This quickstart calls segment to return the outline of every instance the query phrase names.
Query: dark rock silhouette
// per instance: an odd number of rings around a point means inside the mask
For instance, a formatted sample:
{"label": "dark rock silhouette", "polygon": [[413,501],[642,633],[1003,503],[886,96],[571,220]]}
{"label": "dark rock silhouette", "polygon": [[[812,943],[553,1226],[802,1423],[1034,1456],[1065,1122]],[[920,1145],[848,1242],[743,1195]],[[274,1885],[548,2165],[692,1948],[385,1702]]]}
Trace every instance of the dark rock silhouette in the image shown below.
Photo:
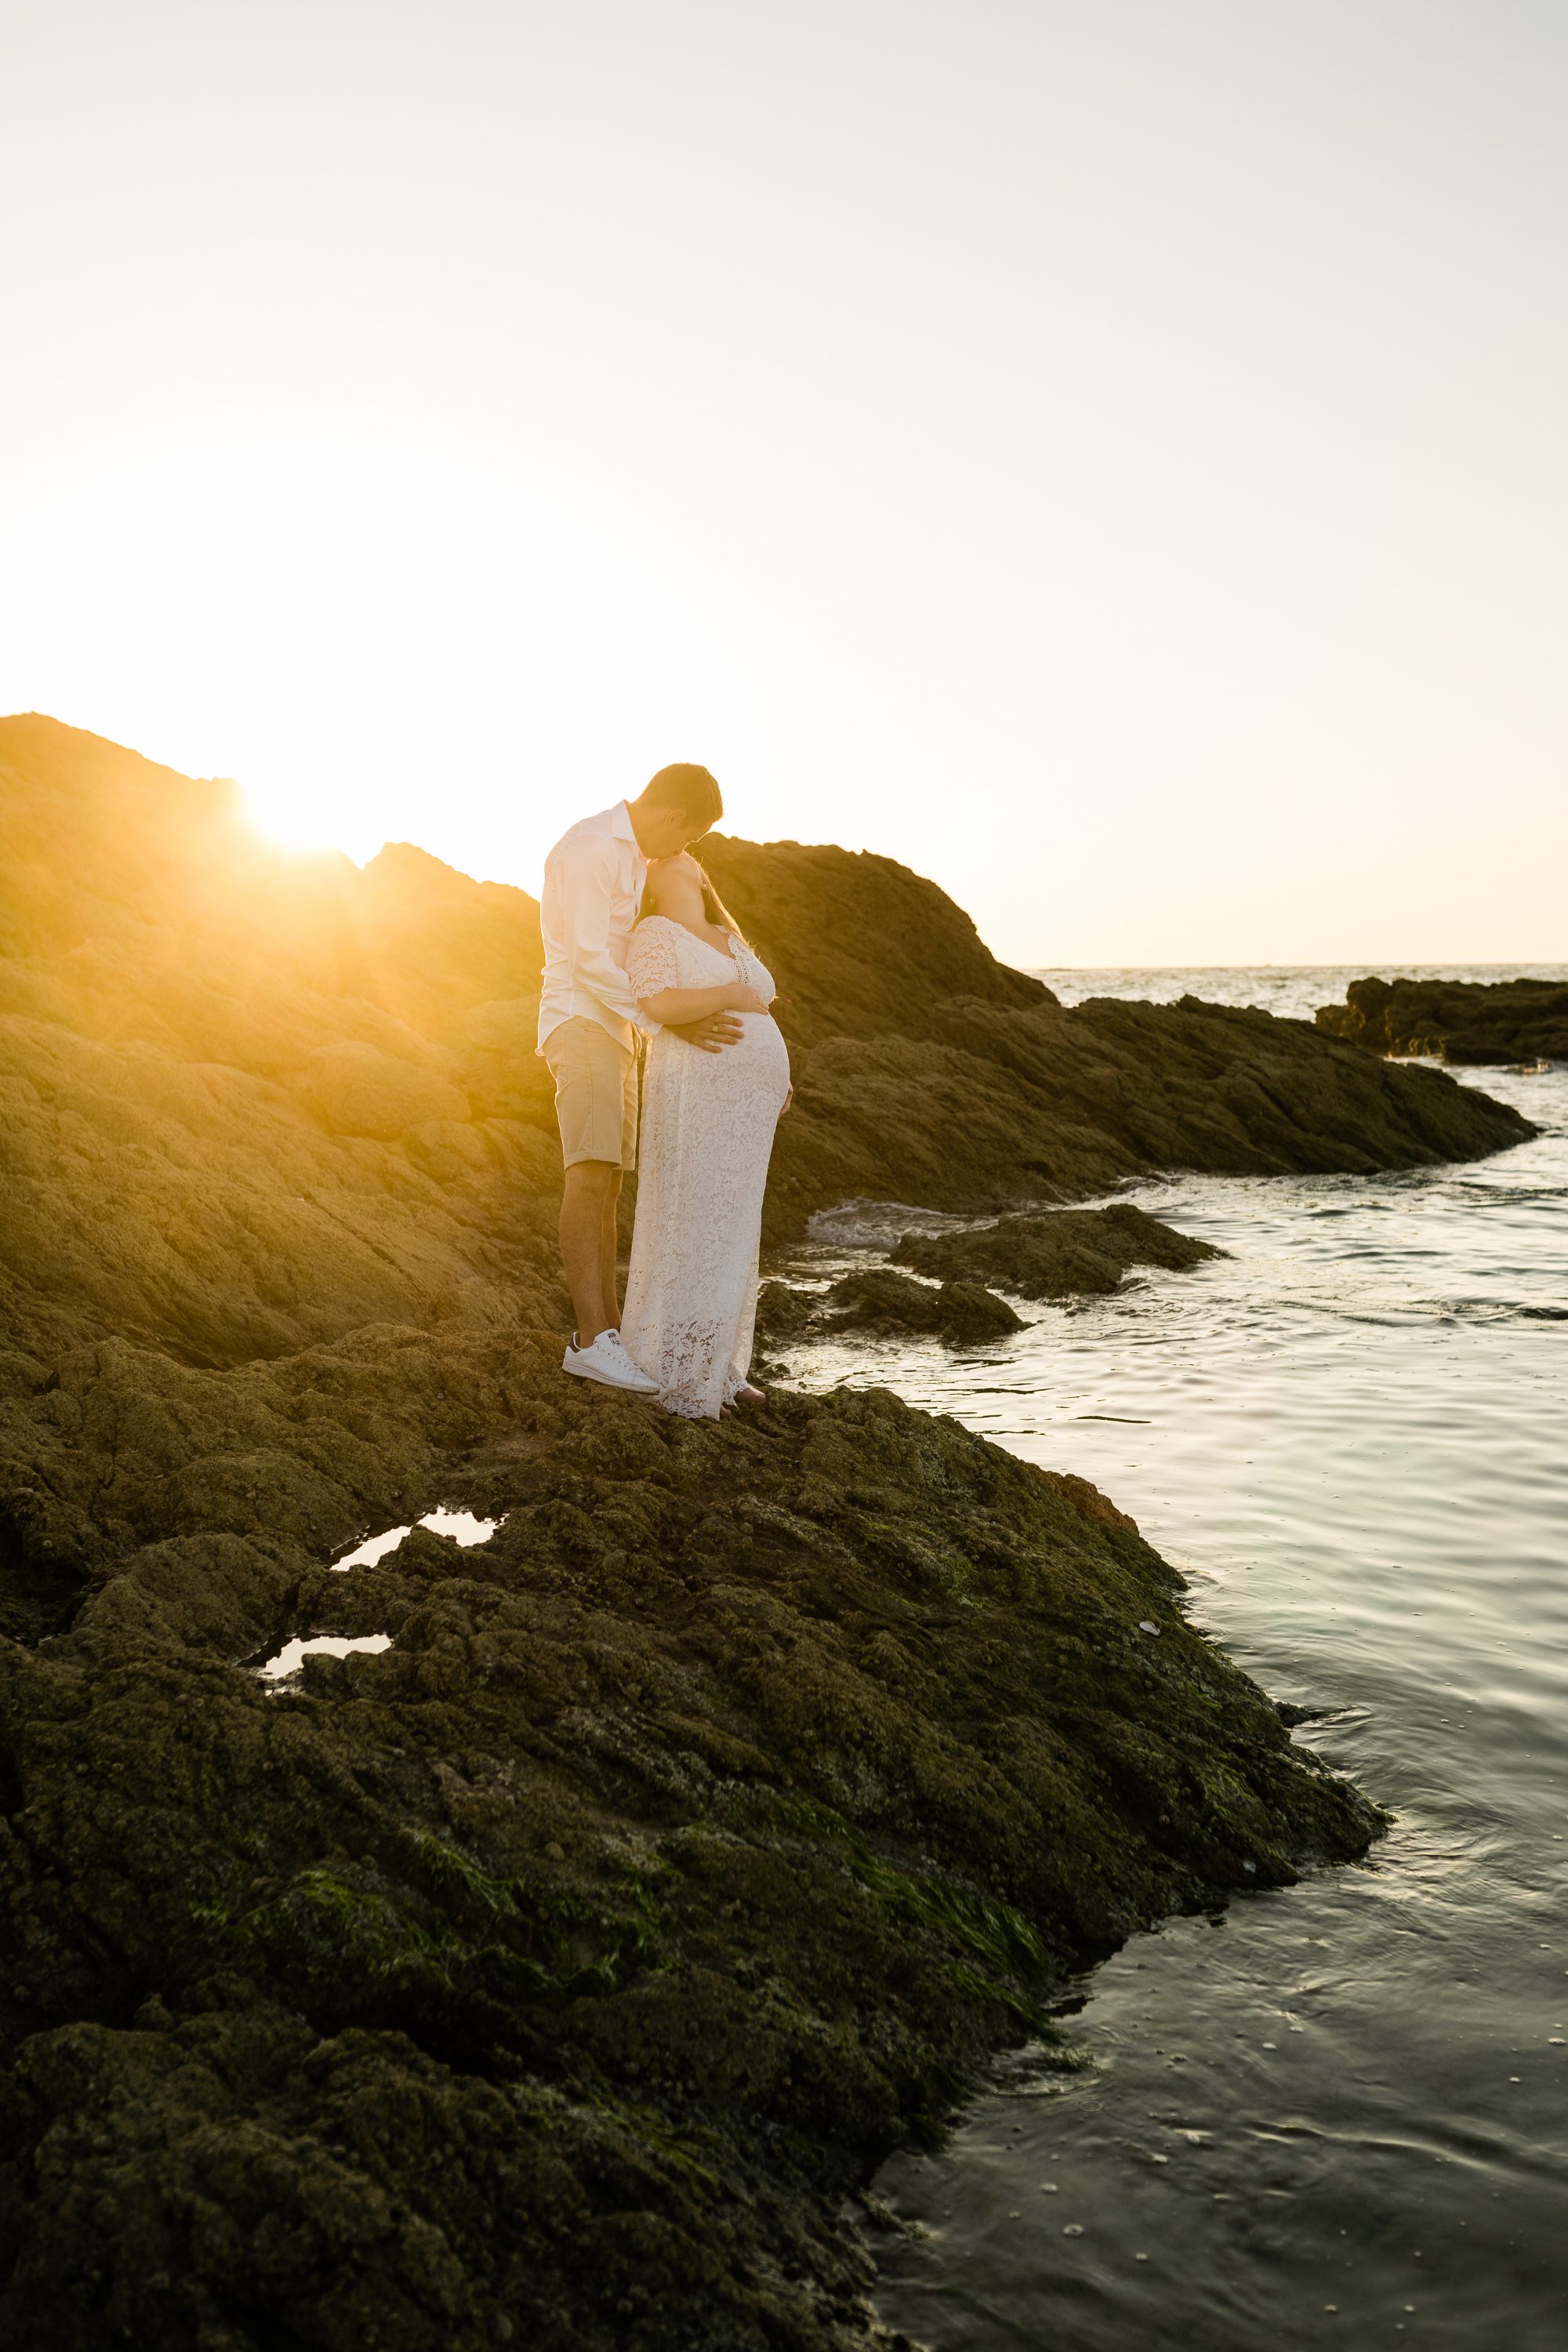
{"label": "dark rock silhouette", "polygon": [[[876,1392],[775,1401],[759,1419],[696,1428],[561,1380],[563,1301],[551,1238],[560,1181],[547,1076],[531,1051],[540,946],[533,902],[398,846],[366,867],[270,851],[246,831],[235,796],[47,719],[0,723],[0,1072],[5,1207],[0,1239],[0,1882],[10,1935],[0,1979],[0,2332],[38,2351],[540,2347],[821,2351],[866,2339],[860,2266],[834,2221],[840,2197],[894,2143],[929,2130],[986,2046],[1027,2028],[1049,1983],[1147,1921],[1363,1848],[1378,1823],[1363,1800],[1292,1746],[1276,1709],[1180,1616],[1179,1581],[1107,1498]],[[1072,1195],[1155,1166],[1364,1168],[1489,1151],[1530,1131],[1515,1115],[1431,1072],[1396,1070],[1308,1028],[1199,1006],[1063,1008],[992,961],[951,901],[885,860],[720,843],[713,867],[793,997],[802,1101],[781,1142],[774,1231],[853,1192],[976,1212]],[[464,1549],[419,1528],[377,1566],[330,1570],[347,1545],[446,1502],[507,1517],[489,1546]],[[254,1669],[287,1641],[319,1633],[393,1640],[272,1687]]]}
{"label": "dark rock silhouette", "polygon": [[1005,1217],[994,1224],[952,1234],[905,1236],[892,1253],[894,1259],[929,1276],[998,1284],[1018,1295],[1039,1299],[1115,1290],[1132,1265],[1181,1270],[1225,1254],[1213,1245],[1180,1233],[1128,1202],[1096,1211],[1060,1211]]}
{"label": "dark rock silhouette", "polygon": [[1568,1059],[1568,983],[1523,979],[1488,983],[1367,977],[1349,983],[1345,1004],[1320,1007],[1314,1017],[1319,1028],[1380,1055],[1427,1055],[1456,1065],[1479,1066]]}
{"label": "dark rock silhouette", "polygon": [[1024,1328],[1022,1318],[995,1294],[973,1282],[921,1283],[887,1268],[871,1268],[840,1278],[822,1293],[806,1293],[777,1281],[766,1285],[759,1300],[758,1334],[768,1345],[851,1331],[884,1336],[905,1335],[935,1337],[949,1344],[964,1345],[1007,1336]]}

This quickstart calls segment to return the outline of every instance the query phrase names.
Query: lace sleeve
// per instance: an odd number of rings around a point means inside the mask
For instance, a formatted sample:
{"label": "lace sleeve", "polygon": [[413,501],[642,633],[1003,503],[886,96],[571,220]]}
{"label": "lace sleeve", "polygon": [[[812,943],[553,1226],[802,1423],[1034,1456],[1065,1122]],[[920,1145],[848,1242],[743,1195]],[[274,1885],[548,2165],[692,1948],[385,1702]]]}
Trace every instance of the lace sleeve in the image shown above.
{"label": "lace sleeve", "polygon": [[634,930],[627,955],[626,974],[634,996],[639,1003],[668,990],[679,988],[679,948],[670,925],[658,917],[642,919]]}

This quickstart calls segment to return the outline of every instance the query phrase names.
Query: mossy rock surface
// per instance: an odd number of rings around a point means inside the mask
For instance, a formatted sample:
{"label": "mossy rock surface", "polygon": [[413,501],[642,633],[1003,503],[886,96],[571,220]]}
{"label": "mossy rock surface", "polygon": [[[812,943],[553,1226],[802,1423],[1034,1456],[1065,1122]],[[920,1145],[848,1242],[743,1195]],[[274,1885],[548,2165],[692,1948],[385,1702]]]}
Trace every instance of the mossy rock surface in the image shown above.
{"label": "mossy rock surface", "polygon": [[[858,2259],[834,2226],[837,2200],[896,2144],[929,2134],[990,2045],[1037,2028],[1053,1986],[1144,1924],[1363,1850],[1377,1822],[1357,1794],[1294,1747],[1275,1708],[1182,1617],[1179,1580],[1106,1499],[874,1391],[776,1402],[754,1421],[697,1427],[560,1379],[551,1349],[521,1333],[468,1346],[410,1336],[258,1370],[250,1408],[287,1421],[321,1382],[342,1400],[399,1375],[469,1424],[466,1461],[405,1460],[408,1477],[505,1523],[471,1549],[419,1528],[376,1565],[332,1571],[322,1527],[285,1535],[294,1464],[282,1449],[222,1450],[187,1463],[182,1494],[227,1497],[231,1528],[105,1549],[69,1631],[0,1650],[9,1816],[0,1859],[15,1942],[0,1999],[7,2053],[0,2164],[16,2263],[0,2302],[9,2340],[47,2347],[404,2343],[430,2348],[527,2339],[553,2346],[850,2344],[866,2326]],[[247,1663],[313,1633],[392,1635],[384,1652],[308,1659],[294,1685],[269,1688]],[[125,1407],[123,1360],[74,1386],[83,1423]],[[129,1475],[119,1495],[129,1528],[157,1489]],[[89,1468],[65,1439],[51,1465],[61,1486]]]}

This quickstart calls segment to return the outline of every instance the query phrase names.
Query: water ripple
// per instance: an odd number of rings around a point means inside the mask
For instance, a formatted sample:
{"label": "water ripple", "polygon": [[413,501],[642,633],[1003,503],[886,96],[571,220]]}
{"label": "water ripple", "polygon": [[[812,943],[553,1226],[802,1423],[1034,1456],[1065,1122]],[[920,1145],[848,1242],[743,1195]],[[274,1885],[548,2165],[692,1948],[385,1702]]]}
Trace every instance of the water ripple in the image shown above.
{"label": "water ripple", "polygon": [[1321,1711],[1296,1734],[1396,1812],[1395,1829],[1369,1864],[1237,1900],[1221,1923],[1182,1919],[1132,1943],[1089,1980],[1072,2031],[1091,2063],[1024,2101],[1000,2091],[973,2106],[942,2156],[897,2158],[878,2185],[893,2211],[925,2230],[881,2247],[883,2318],[942,2352],[1139,2352],[1425,2344],[1464,2352],[1557,2352],[1568,2295],[1568,1071],[1473,1074],[1548,1130],[1479,1171],[1442,1170],[1370,1179],[1169,1180],[1135,1195],[1150,1210],[1234,1253],[1185,1275],[1143,1276],[1111,1297],[1041,1309],[1016,1339],[953,1355],[926,1343],[822,1350],[803,1370],[808,1385],[873,1381],[965,1422],[1028,1459],[1092,1477],[1193,1580],[1191,1614],[1276,1696]]}

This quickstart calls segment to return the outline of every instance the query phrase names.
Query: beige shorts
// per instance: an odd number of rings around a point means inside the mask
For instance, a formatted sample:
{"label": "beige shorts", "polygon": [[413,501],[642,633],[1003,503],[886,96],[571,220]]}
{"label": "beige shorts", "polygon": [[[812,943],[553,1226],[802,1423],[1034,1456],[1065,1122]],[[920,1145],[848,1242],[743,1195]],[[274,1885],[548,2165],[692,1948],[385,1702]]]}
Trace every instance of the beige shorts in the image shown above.
{"label": "beige shorts", "polygon": [[637,1055],[621,1045],[595,1019],[575,1015],[559,1024],[545,1040],[544,1055],[555,1082],[556,1107],[565,1167],[588,1160],[610,1162],[628,1171],[636,1167],[638,1105]]}

